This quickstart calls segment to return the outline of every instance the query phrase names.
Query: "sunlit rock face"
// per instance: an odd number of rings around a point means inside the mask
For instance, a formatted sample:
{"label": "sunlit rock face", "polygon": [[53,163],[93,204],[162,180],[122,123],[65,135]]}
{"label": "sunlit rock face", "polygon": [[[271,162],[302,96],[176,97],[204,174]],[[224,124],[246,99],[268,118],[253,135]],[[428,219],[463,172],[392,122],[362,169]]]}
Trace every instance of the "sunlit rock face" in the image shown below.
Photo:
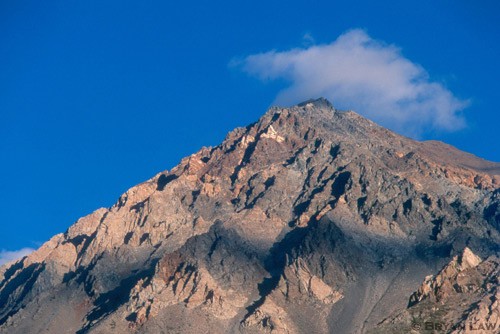
{"label": "sunlit rock face", "polygon": [[[497,286],[500,213],[500,165],[480,159],[439,142],[417,142],[389,131],[353,112],[336,110],[328,101],[319,98],[288,108],[272,108],[255,123],[232,131],[218,147],[206,147],[184,159],[174,168],[128,190],[111,208],[101,209],[79,220],[64,233],[57,235],[28,257],[0,268],[0,333],[7,333],[309,333],[408,333],[416,320],[438,319],[449,325],[467,324],[476,318],[485,323],[496,321],[499,312]],[[467,332],[457,327],[457,333]]]}

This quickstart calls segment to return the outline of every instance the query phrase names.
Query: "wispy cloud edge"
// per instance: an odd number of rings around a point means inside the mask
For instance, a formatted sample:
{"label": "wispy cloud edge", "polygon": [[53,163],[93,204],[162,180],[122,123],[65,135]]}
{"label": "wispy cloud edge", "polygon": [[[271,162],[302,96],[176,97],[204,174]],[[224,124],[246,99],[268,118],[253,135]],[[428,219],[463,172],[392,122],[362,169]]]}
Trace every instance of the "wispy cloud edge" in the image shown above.
{"label": "wispy cloud edge", "polygon": [[5,249],[0,250],[0,266],[1,266],[12,261],[14,261],[23,258],[23,257],[28,255],[34,251],[36,250],[28,247],[26,247],[18,250],[11,251],[3,250]]}

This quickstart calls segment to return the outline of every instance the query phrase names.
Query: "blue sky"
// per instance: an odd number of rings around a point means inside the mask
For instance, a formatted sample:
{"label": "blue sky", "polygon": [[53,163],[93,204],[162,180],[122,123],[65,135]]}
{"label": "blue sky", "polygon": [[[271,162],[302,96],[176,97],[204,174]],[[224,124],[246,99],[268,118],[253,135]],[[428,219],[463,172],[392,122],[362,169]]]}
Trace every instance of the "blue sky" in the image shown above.
{"label": "blue sky", "polygon": [[[273,103],[294,103],[303,98],[327,95],[337,107],[355,109],[394,129],[422,139],[439,139],[490,160],[500,161],[498,96],[500,8],[496,1],[338,1],[236,2],[202,1],[176,2],[154,1],[90,1],[1,1],[0,6],[0,155],[0,260],[26,248],[35,248],[56,233],[62,232],[77,219],[100,207],[110,206],[128,188],[174,166],[183,157],[206,145],[217,145],[232,128],[253,122]],[[358,56],[354,62],[341,62],[351,46]],[[404,92],[394,98],[394,87],[405,87]],[[358,100],[345,92],[359,93]],[[374,76],[362,76],[373,69]],[[374,94],[385,98],[370,99]],[[325,64],[325,72],[317,63]]]}

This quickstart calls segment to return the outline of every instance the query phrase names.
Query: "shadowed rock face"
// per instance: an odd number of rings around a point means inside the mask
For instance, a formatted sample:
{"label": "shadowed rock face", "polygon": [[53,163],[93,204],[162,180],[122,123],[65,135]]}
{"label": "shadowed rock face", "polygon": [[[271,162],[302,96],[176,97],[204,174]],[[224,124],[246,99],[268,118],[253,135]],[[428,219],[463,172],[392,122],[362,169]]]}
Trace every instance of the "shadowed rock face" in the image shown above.
{"label": "shadowed rock face", "polygon": [[179,165],[129,190],[110,209],[100,209],[79,220],[64,233],[57,235],[28,257],[0,268],[0,333],[201,333],[322,333],[409,332],[412,319],[437,316],[436,305],[447,305],[446,312],[438,314],[449,323],[459,324],[475,317],[497,317],[497,274],[500,215],[500,166],[435,142],[417,142],[393,133],[354,113],[335,110],[328,101],[319,98],[290,108],[271,108],[258,122],[231,132],[219,146],[206,148],[182,160]]}

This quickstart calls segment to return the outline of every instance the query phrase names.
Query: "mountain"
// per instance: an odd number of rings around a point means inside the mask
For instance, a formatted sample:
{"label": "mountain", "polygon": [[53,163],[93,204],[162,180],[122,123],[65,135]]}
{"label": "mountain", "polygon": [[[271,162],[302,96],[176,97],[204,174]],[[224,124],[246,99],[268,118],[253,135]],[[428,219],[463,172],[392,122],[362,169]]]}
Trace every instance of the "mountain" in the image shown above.
{"label": "mountain", "polygon": [[500,312],[498,286],[500,206],[500,164],[486,161],[439,142],[420,142],[395,134],[351,111],[337,111],[326,99],[309,100],[291,108],[272,108],[255,123],[232,131],[218,147],[206,147],[184,159],[174,168],[130,189],[109,209],[102,208],[74,223],[66,232],[55,236],[29,256],[0,268],[0,333],[402,333],[416,333],[428,326],[446,325],[451,333],[466,333],[469,322],[489,324],[495,322]]}

